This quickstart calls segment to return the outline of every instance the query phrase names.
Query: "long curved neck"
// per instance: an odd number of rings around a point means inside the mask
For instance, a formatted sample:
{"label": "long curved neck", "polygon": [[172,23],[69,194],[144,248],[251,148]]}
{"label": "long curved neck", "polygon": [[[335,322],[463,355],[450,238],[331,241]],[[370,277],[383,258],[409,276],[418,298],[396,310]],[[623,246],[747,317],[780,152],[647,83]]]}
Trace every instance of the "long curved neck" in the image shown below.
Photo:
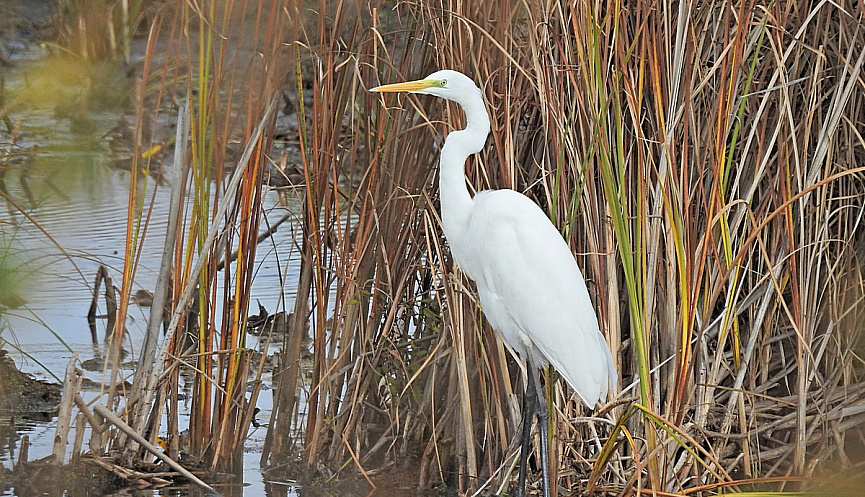
{"label": "long curved neck", "polygon": [[490,130],[490,121],[482,100],[478,94],[478,98],[460,103],[466,115],[467,125],[465,129],[448,134],[441,152],[439,187],[443,230],[458,264],[462,258],[462,243],[470,221],[473,207],[472,198],[466,186],[465,173],[465,163],[469,155],[479,152],[483,147]]}

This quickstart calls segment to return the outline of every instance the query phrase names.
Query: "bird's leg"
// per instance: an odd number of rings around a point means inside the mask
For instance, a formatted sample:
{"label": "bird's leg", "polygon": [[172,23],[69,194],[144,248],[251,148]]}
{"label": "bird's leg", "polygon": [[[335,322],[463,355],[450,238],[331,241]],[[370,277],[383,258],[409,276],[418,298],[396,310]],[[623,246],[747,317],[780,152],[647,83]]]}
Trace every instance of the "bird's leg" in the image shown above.
{"label": "bird's leg", "polygon": [[[533,387],[536,399],[536,403],[539,428],[540,447],[542,474],[543,493],[544,497],[551,497],[551,484],[548,441],[549,435],[549,413],[545,395],[540,383],[540,379],[538,375],[538,369],[531,359],[527,362],[533,379],[529,382]],[[529,397],[529,391],[526,396]]]}
{"label": "bird's leg", "polygon": [[515,497],[524,497],[528,459],[531,442],[531,423],[534,415],[537,411],[540,431],[540,445],[543,493],[545,497],[550,497],[551,491],[548,440],[549,414],[544,393],[541,387],[538,370],[533,361],[529,356],[527,360],[527,369],[528,383],[524,399],[523,410],[523,431],[518,484]]}
{"label": "bird's leg", "polygon": [[528,370],[529,383],[526,387],[526,391],[524,396],[522,424],[522,440],[520,456],[520,461],[518,477],[518,483],[515,495],[517,497],[524,497],[525,493],[526,476],[531,440],[531,429],[533,417],[537,401],[537,397],[532,388],[532,374]]}

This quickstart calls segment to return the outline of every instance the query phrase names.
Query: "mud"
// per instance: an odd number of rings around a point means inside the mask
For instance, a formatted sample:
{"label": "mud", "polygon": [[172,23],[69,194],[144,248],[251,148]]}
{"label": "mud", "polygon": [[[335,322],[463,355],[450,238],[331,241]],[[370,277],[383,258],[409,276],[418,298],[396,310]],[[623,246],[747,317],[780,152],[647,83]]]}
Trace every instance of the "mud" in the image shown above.
{"label": "mud", "polygon": [[27,419],[42,420],[54,413],[61,397],[61,389],[60,385],[36,379],[18,370],[6,350],[0,350],[0,417],[23,417]]}

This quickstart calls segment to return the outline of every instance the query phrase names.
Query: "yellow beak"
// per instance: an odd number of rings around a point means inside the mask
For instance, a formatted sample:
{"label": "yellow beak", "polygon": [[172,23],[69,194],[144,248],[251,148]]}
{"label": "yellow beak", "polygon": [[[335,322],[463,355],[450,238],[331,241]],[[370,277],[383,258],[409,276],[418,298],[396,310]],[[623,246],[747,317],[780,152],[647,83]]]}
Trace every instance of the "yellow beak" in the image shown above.
{"label": "yellow beak", "polygon": [[414,81],[390,84],[372,88],[368,91],[375,92],[417,92],[435,86],[436,81],[432,80],[417,80]]}

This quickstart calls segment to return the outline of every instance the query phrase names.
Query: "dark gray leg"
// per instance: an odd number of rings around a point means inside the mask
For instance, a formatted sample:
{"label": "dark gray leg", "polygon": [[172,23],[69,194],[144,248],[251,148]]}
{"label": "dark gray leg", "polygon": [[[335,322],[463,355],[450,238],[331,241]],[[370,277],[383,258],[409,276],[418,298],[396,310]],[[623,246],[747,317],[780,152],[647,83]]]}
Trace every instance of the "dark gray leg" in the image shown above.
{"label": "dark gray leg", "polygon": [[548,439],[549,415],[545,396],[541,387],[538,370],[531,358],[527,358],[527,369],[528,383],[524,399],[523,412],[523,427],[518,486],[515,495],[519,497],[524,497],[526,476],[531,437],[531,423],[534,415],[537,410],[540,431],[540,445],[542,473],[542,481],[544,497],[550,497],[551,493]]}
{"label": "dark gray leg", "polygon": [[526,392],[524,396],[522,424],[522,439],[519,470],[518,477],[518,485],[515,494],[516,497],[524,497],[528,459],[531,443],[531,425],[534,415],[537,402],[537,397],[532,386],[533,381],[531,371],[528,371],[529,383],[526,387]]}
{"label": "dark gray leg", "polygon": [[529,359],[528,364],[532,372],[534,386],[537,402],[537,409],[538,421],[540,429],[540,446],[542,473],[543,495],[546,497],[551,497],[551,483],[549,457],[548,437],[549,433],[549,414],[545,395],[541,386],[540,379],[538,375],[538,368]]}

